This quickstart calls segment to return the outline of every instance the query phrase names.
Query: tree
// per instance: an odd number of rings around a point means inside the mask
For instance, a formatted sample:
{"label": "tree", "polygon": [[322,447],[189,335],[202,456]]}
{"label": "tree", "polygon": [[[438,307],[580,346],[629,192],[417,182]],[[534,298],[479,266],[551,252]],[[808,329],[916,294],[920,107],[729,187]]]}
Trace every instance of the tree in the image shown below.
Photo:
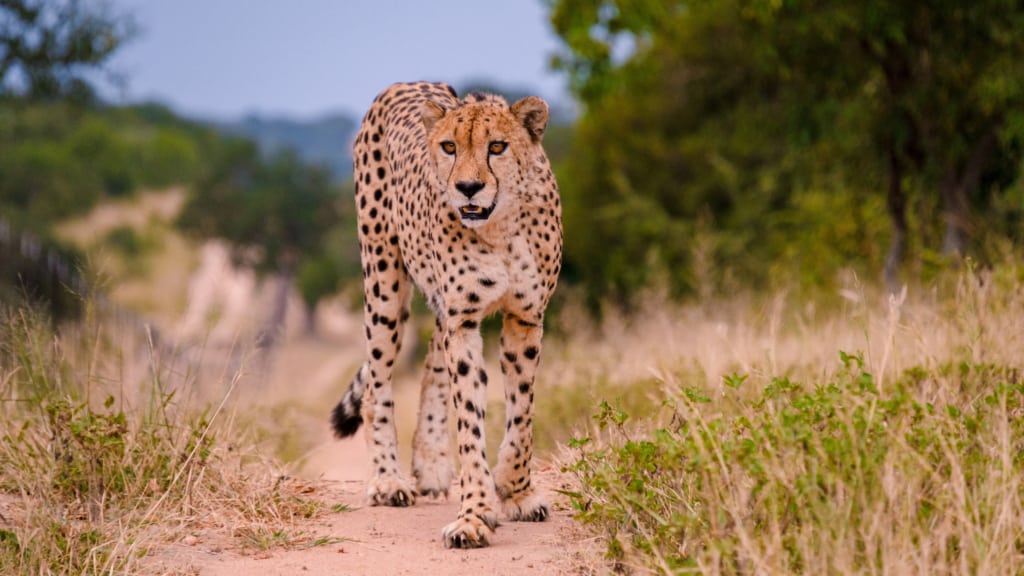
{"label": "tree", "polygon": [[296,273],[307,254],[317,253],[327,230],[334,221],[337,192],[331,188],[327,169],[303,164],[292,150],[283,150],[264,160],[252,142],[239,139],[229,139],[209,173],[200,179],[189,198],[179,220],[180,227],[201,237],[223,239],[233,247],[236,259],[262,273],[271,272],[278,277],[279,287],[265,336],[271,344],[277,337],[284,322],[287,301]]}
{"label": "tree", "polygon": [[[566,273],[584,282],[592,304],[607,298],[625,304],[636,291],[653,281],[665,281],[676,295],[707,291],[706,286],[720,285],[731,274],[756,287],[771,282],[771,262],[786,257],[786,237],[797,224],[784,218],[798,184],[797,159],[789,140],[799,112],[780,96],[779,81],[766,72],[771,61],[747,58],[754,46],[765,42],[745,35],[742,21],[732,17],[736,2],[696,3],[684,13],[662,2],[623,2],[621,9],[603,2],[562,2],[555,8],[551,19],[571,50],[556,62],[570,73],[574,88],[586,105],[563,181],[566,230],[586,230],[585,234],[566,234]],[[625,36],[632,47],[632,56],[615,62],[616,36]]]}
{"label": "tree", "polygon": [[[822,214],[840,228],[848,218],[857,223],[847,236],[832,239],[839,261],[877,252],[871,246],[876,224],[863,208],[885,198],[892,226],[886,276],[892,281],[913,227],[923,243],[933,226],[929,210],[934,205],[944,216],[945,251],[962,255],[973,232],[971,210],[994,192],[992,182],[1013,180],[1019,167],[1020,113],[1024,88],[1024,8],[1005,0],[902,2],[881,0],[853,3],[824,0],[724,0],[713,2],[646,0],[558,0],[551,3],[552,24],[566,46],[553,63],[566,72],[586,107],[567,184],[566,219],[589,218],[587,236],[577,239],[597,253],[576,252],[567,236],[568,267],[590,267],[597,282],[636,281],[607,267],[619,260],[628,268],[653,258],[679,292],[693,289],[693,264],[686,252],[701,218],[713,228],[712,252],[717,263],[729,263],[747,278],[763,278],[768,269],[806,250],[820,250],[821,239],[807,238],[794,223],[806,221],[805,206],[816,195],[851,213]],[[916,202],[919,209],[907,214],[909,202]]]}
{"label": "tree", "polygon": [[75,0],[0,0],[0,95],[13,94],[37,99],[70,96],[77,98],[91,99],[92,91],[85,77],[85,73],[102,65],[122,43],[132,36],[135,26],[129,18],[112,13],[105,4]]}
{"label": "tree", "polygon": [[329,255],[321,253],[306,257],[298,270],[297,277],[298,290],[305,306],[306,317],[305,328],[306,335],[316,335],[316,307],[322,299],[337,292],[342,281],[341,271],[335,262]]}
{"label": "tree", "polygon": [[[914,185],[924,198],[934,198],[943,215],[942,253],[958,258],[966,253],[975,224],[970,205],[980,199],[985,181],[1010,166],[1015,173],[1020,160],[1017,144],[1024,93],[1024,6],[1006,0],[902,2],[871,1],[854,4],[830,1],[804,0],[777,6],[761,2],[762,16],[755,19],[755,28],[776,33],[781,61],[809,87],[812,98],[843,99],[845,106],[867,110],[863,129],[872,147],[883,152],[878,159],[887,174],[887,197],[894,235],[884,274],[892,287],[896,282],[896,266],[902,260],[907,229],[907,185]],[[823,66],[822,57],[843,65]]]}

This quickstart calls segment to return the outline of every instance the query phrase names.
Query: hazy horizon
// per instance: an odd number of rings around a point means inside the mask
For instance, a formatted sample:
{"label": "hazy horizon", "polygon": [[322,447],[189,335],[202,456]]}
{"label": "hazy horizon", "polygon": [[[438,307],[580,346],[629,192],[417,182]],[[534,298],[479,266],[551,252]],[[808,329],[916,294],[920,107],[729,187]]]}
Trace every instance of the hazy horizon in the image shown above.
{"label": "hazy horizon", "polygon": [[105,80],[99,84],[102,97],[116,105],[156,101],[185,116],[216,121],[237,120],[249,116],[310,120],[333,114],[361,115],[378,92],[395,81],[434,80],[460,85],[483,82],[510,89],[531,91],[558,105],[571,105],[564,76],[549,69],[548,62],[558,46],[542,2],[485,4],[459,0],[446,0],[425,4],[399,0],[335,2],[328,0],[307,0],[287,5],[265,0],[246,2],[183,0],[171,3],[148,0],[109,0],[113,10],[133,15],[140,33],[117,52],[107,68],[109,76],[123,77],[124,87]]}

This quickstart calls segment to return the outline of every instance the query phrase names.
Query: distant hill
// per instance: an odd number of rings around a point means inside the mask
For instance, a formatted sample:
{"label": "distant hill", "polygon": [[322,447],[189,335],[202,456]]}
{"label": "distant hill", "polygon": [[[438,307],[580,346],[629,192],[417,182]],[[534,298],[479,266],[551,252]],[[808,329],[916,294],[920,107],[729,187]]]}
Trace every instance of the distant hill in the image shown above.
{"label": "distant hill", "polygon": [[[351,154],[352,141],[359,126],[359,118],[343,113],[332,113],[309,120],[298,120],[284,116],[271,116],[251,113],[239,120],[226,122],[214,122],[215,126],[225,133],[254,139],[266,155],[288,146],[294,149],[304,161],[323,165],[329,168],[335,180],[340,182],[351,178],[353,168]],[[456,87],[459,94],[463,96],[474,91],[501,93],[510,103],[533,93],[529,88],[503,87],[485,80],[473,80]],[[551,101],[550,127],[571,125],[577,112],[573,106]]]}
{"label": "distant hill", "polygon": [[257,142],[264,153],[268,154],[287,147],[294,149],[304,161],[327,166],[336,181],[344,181],[352,176],[351,142],[358,127],[358,121],[347,114],[334,113],[307,121],[251,114],[237,121],[217,123],[217,127],[226,133],[250,138]]}

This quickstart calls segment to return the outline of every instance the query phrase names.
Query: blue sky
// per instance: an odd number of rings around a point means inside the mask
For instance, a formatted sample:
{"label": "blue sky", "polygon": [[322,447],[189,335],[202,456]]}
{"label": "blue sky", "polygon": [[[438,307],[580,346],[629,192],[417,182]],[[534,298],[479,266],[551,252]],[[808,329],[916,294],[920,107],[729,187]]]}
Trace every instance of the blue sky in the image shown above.
{"label": "blue sky", "polygon": [[152,99],[166,103],[179,112],[200,117],[237,117],[250,112],[307,117],[338,110],[361,115],[376,94],[392,82],[425,79],[457,83],[474,79],[486,79],[507,87],[526,88],[550,100],[568,102],[565,76],[548,70],[548,60],[559,44],[548,23],[543,0],[474,1],[464,0],[416,1],[391,0],[109,0],[115,10],[133,14],[141,34],[117,53],[109,67],[126,79],[126,88],[104,90],[116,103]]}

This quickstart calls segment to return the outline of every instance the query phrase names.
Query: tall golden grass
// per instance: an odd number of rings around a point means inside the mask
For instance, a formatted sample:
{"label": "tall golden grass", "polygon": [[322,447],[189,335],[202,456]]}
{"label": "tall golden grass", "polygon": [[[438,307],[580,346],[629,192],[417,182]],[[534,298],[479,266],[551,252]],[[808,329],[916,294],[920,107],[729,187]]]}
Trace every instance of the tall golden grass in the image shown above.
{"label": "tall golden grass", "polygon": [[[679,305],[653,291],[642,309],[628,316],[608,309],[600,322],[570,308],[553,320],[539,377],[535,436],[543,458],[558,457],[572,481],[566,489],[583,522],[606,542],[613,565],[624,571],[731,573],[1021,573],[1021,484],[1024,443],[1019,392],[1024,352],[1024,267],[1007,266],[985,271],[969,270],[943,283],[889,296],[851,280],[841,293],[813,301],[782,293],[767,297],[736,297]],[[0,315],[0,574],[129,574],[149,570],[154,552],[196,534],[220,533],[244,547],[286,546],[301,533],[301,523],[324,512],[324,505],[283,475],[281,459],[261,449],[250,422],[240,422],[235,401],[250,362],[227,362],[214,373],[126,327],[91,319],[58,332],[29,307],[6,307]],[[501,390],[493,386],[489,441],[500,440]],[[417,365],[396,386],[408,389],[410,415],[414,412]],[[289,453],[307,456],[319,440],[297,438]],[[821,480],[808,484],[808,470],[824,470]],[[865,409],[879,417],[864,421]]]}
{"label": "tall golden grass", "polygon": [[282,475],[279,463],[264,454],[243,429],[236,427],[234,398],[245,375],[244,368],[224,373],[217,382],[202,383],[224,392],[211,403],[194,397],[200,370],[173,350],[163,349],[131,327],[97,320],[94,313],[84,323],[55,331],[49,320],[28,306],[0,307],[0,504],[0,574],[136,574],[152,570],[152,552],[201,534],[217,533],[244,546],[288,545],[295,520],[311,518],[324,511],[324,505],[306,491],[306,487]]}
{"label": "tall golden grass", "polygon": [[574,480],[569,494],[581,520],[605,540],[612,564],[624,572],[735,574],[1010,574],[1024,571],[1024,540],[1019,536],[1024,517],[1024,381],[1024,297],[1021,267],[1007,266],[985,271],[967,270],[943,284],[889,295],[851,283],[829,308],[779,295],[764,300],[730,301],[678,306],[652,295],[646,310],[632,317],[611,316],[600,326],[579,318],[567,332],[575,335],[545,357],[545,373],[562,381],[549,390],[558,414],[553,418],[540,406],[539,427],[566,436],[566,396],[594,417],[588,425],[576,428],[561,461]]}

